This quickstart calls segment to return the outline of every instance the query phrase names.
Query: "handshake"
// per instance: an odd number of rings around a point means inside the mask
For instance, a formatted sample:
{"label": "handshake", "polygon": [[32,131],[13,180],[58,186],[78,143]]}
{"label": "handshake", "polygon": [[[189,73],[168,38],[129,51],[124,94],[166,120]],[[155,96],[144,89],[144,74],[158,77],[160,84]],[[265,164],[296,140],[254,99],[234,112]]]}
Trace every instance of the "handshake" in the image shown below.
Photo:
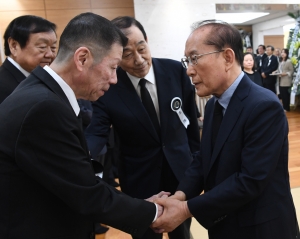
{"label": "handshake", "polygon": [[155,221],[150,226],[154,232],[159,233],[168,232],[172,231],[184,221],[192,216],[188,208],[185,194],[181,191],[177,191],[174,195],[170,196],[170,193],[163,191],[145,200],[151,202],[155,203],[157,206],[157,217]]}

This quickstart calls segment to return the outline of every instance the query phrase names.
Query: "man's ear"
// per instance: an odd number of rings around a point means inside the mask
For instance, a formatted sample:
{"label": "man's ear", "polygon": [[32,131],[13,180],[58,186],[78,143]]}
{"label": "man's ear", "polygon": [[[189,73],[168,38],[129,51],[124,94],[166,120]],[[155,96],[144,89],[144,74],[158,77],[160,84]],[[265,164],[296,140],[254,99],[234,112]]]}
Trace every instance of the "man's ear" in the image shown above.
{"label": "man's ear", "polygon": [[79,71],[83,71],[84,69],[88,67],[88,68],[92,65],[93,61],[93,59],[92,55],[90,51],[87,47],[80,47],[75,51],[74,56],[74,62],[76,66],[76,67]]}
{"label": "man's ear", "polygon": [[231,69],[235,61],[235,55],[234,51],[230,48],[226,48],[223,53],[223,56],[225,60],[225,69],[226,73],[229,69]]}
{"label": "man's ear", "polygon": [[19,43],[15,40],[13,38],[9,37],[8,39],[8,43],[10,51],[13,56],[16,56],[17,52],[17,49],[21,47],[20,46]]}

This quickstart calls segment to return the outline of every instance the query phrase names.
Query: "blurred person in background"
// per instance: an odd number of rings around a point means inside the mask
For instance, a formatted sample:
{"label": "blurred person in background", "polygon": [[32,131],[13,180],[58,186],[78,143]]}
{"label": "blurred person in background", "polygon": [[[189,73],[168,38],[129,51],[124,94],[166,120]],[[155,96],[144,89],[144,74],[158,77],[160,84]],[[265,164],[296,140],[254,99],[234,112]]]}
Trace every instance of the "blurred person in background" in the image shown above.
{"label": "blurred person in background", "polygon": [[0,103],[9,95],[10,95],[19,84],[22,81],[39,65],[41,66],[50,65],[56,55],[56,49],[57,37],[55,32],[56,28],[55,24],[41,17],[30,15],[26,15],[15,18],[8,26],[4,34],[4,51],[7,58],[0,67]]}
{"label": "blurred person in background", "polygon": [[253,82],[263,87],[262,78],[259,72],[256,71],[255,66],[255,62],[254,57],[252,53],[245,53],[244,55],[243,66],[243,70]]}
{"label": "blurred person in background", "polygon": [[285,48],[281,50],[281,54],[282,60],[280,63],[278,69],[278,73],[279,71],[280,75],[278,75],[279,79],[279,88],[280,94],[282,101],[283,107],[285,111],[290,111],[290,90],[292,83],[294,71],[294,67],[290,59],[289,58],[289,50]]}

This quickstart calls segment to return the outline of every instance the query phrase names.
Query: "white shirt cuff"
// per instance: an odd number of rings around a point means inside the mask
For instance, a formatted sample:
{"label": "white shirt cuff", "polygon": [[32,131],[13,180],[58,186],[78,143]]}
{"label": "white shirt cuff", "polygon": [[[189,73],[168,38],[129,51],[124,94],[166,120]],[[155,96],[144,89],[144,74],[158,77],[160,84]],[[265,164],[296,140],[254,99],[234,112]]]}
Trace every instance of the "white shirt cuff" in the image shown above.
{"label": "white shirt cuff", "polygon": [[153,221],[152,222],[152,223],[156,221],[158,213],[158,207],[156,203],[154,203],[156,207],[156,213]]}

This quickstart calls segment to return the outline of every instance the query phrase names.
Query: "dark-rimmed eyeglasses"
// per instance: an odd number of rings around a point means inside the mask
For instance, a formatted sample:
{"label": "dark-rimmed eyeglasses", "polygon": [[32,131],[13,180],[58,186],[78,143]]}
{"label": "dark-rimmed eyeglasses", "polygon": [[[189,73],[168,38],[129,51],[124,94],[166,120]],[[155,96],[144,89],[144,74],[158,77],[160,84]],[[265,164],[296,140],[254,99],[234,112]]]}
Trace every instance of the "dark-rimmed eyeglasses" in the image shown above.
{"label": "dark-rimmed eyeglasses", "polygon": [[202,56],[211,54],[216,53],[222,52],[225,50],[221,50],[219,51],[215,51],[202,54],[197,55],[193,55],[189,57],[185,57],[181,59],[181,62],[184,68],[188,68],[189,64],[192,65],[197,65],[197,60],[202,57]]}

